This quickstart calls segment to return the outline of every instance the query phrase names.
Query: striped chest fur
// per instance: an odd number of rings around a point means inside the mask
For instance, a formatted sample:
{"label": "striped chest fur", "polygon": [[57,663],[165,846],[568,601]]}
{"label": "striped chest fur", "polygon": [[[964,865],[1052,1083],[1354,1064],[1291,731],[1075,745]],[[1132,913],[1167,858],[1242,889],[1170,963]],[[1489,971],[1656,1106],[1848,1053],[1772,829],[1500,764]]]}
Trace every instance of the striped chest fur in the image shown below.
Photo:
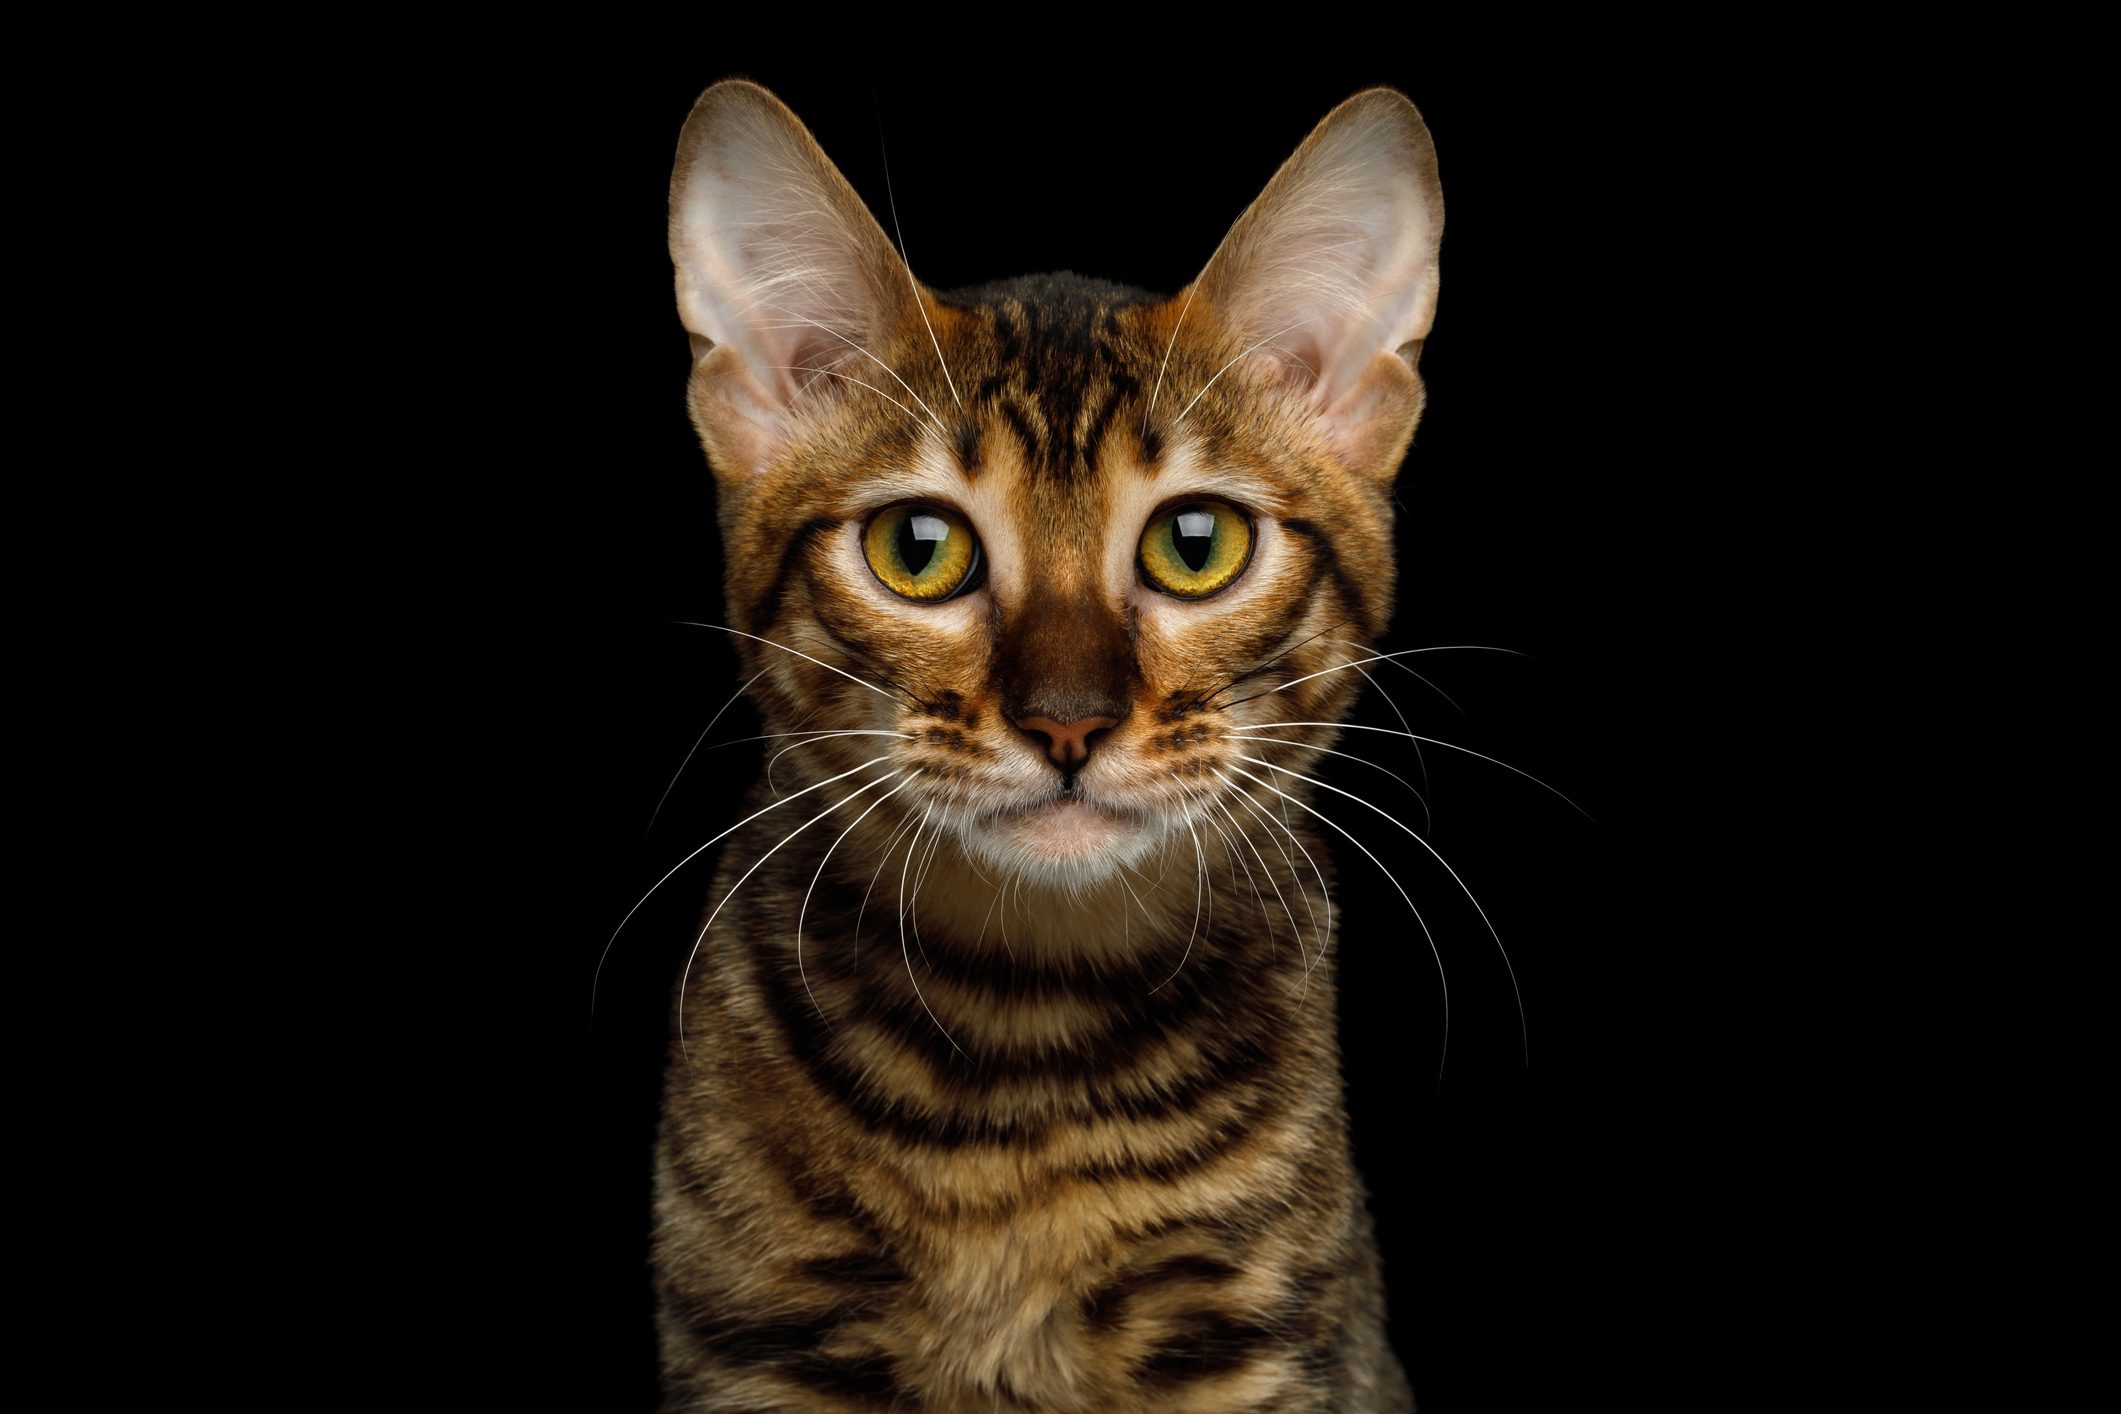
{"label": "striped chest fur", "polygon": [[757,86],[729,82],[702,96],[680,142],[670,220],[681,313],[695,340],[690,406],[717,480],[732,633],[777,754],[722,854],[709,916],[682,984],[657,1165],[656,1261],[667,1407],[674,1410],[1410,1410],[1413,1401],[1384,1337],[1381,1274],[1347,1140],[1334,1021],[1331,859],[1307,804],[1305,765],[1331,745],[1391,605],[1390,484],[1422,406],[1414,363],[1433,310],[1441,207],[1426,130],[1404,97],[1373,89],[1331,113],[1229,234],[1198,281],[1170,299],[1065,275],[939,295],[920,286],[795,117]]}

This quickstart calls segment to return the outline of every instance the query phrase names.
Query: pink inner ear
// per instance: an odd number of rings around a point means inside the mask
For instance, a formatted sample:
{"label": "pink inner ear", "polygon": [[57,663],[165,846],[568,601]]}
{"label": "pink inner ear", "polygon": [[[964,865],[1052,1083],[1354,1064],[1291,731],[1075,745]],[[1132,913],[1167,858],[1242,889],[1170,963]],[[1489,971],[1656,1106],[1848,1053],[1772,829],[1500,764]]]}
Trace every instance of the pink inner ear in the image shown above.
{"label": "pink inner ear", "polygon": [[1277,382],[1304,395],[1317,413],[1342,406],[1349,389],[1367,376],[1371,361],[1425,335],[1433,312],[1442,206],[1428,134],[1412,104],[1396,93],[1373,89],[1348,101],[1326,118],[1234,226],[1204,272],[1205,287],[1233,333],[1256,357],[1275,360]]}
{"label": "pink inner ear", "polygon": [[757,86],[731,81],[709,90],[688,120],[672,181],[671,248],[677,271],[680,311],[687,328],[740,355],[753,382],[749,398],[721,402],[783,406],[827,371],[866,360],[860,351],[897,326],[908,307],[907,276],[879,225],[791,112]]}
{"label": "pink inner ear", "polygon": [[807,329],[799,333],[793,333],[782,354],[789,367],[778,372],[788,396],[792,396],[828,375],[824,372],[842,362],[850,352],[849,344],[826,331]]}
{"label": "pink inner ear", "polygon": [[1314,331],[1298,328],[1271,344],[1267,351],[1274,354],[1280,367],[1279,376],[1281,383],[1292,391],[1315,390],[1319,385],[1326,358],[1325,347]]}

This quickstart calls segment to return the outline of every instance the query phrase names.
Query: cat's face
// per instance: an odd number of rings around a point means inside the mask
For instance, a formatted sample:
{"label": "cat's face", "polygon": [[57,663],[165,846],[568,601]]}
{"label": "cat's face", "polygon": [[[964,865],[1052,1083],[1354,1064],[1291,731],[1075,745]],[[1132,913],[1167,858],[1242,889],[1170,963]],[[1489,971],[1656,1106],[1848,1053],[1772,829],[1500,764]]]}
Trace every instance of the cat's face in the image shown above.
{"label": "cat's face", "polygon": [[690,406],[719,483],[729,618],[771,733],[848,733],[781,737],[816,780],[847,771],[889,821],[921,819],[954,835],[976,861],[1060,883],[1094,881],[1258,807],[1232,788],[1283,785],[1233,733],[1262,724],[1332,723],[1362,685],[1365,645],[1383,631],[1392,596],[1390,485],[1422,407],[1414,360],[1433,313],[1441,203],[1427,131],[1404,97],[1373,89],[1330,114],[1238,223],[1195,283],[1167,301],[1076,276],[1036,277],[942,296],[918,286],[868,213],[789,111],[756,86],[728,82],[703,95],[686,128],[673,181],[671,235],[681,310],[695,343]]}

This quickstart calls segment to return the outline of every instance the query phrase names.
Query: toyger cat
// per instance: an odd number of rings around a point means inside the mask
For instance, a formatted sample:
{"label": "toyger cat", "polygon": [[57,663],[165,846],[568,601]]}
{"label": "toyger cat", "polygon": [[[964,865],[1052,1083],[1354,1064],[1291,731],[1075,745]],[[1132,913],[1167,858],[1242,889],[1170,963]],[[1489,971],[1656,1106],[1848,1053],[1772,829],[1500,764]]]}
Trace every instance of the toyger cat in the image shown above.
{"label": "toyger cat", "polygon": [[694,341],[689,408],[717,482],[730,628],[777,761],[745,820],[727,840],[700,941],[682,981],[658,1147],[654,1249],[666,1407],[672,1410],[1405,1411],[1413,1395],[1385,1339],[1380,1265],[1349,1144],[1336,1037],[1329,857],[1301,768],[1332,742],[1393,603],[1391,485],[1425,401],[1415,364],[1436,303],[1442,208],[1432,142],[1413,104],[1385,88],[1358,93],[1325,118],[1230,231],[1195,282],[1169,299],[1074,275],[1035,276],[947,294],[923,287],[797,117],[761,87],[731,80],[705,92],[684,126],[672,181],[669,231],[680,314]]}

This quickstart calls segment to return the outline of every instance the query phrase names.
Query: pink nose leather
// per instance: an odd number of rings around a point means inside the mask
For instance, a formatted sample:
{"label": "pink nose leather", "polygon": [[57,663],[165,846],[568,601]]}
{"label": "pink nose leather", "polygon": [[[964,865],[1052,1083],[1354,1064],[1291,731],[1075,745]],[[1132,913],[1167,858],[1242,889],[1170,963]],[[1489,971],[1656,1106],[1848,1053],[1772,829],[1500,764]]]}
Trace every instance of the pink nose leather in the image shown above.
{"label": "pink nose leather", "polygon": [[1015,724],[1024,731],[1046,738],[1048,756],[1055,764],[1064,767],[1076,765],[1087,759],[1089,752],[1088,738],[1095,732],[1117,725],[1118,719],[1110,716],[1089,717],[1065,723],[1041,716],[1029,716],[1015,719]]}

